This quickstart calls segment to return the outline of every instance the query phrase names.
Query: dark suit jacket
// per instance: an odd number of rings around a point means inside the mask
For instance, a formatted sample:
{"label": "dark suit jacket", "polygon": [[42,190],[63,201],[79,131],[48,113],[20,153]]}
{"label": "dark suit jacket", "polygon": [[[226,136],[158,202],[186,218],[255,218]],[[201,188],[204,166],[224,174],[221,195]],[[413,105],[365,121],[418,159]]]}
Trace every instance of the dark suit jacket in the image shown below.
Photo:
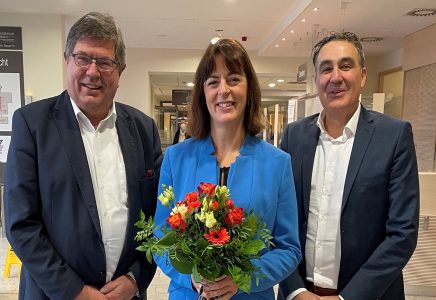
{"label": "dark suit jacket", "polygon": [[[338,291],[345,300],[371,300],[375,299],[392,300],[404,300],[404,288],[402,270],[411,256],[416,246],[419,214],[419,189],[416,157],[411,126],[408,122],[397,120],[376,112],[365,110],[362,106],[347,173],[344,189],[340,221],[341,239],[341,259],[338,283]],[[300,240],[303,253],[305,248],[312,171],[315,153],[320,131],[316,124],[318,115],[314,115],[297,122],[289,124],[285,131],[282,141],[282,148],[291,154],[298,205]],[[303,260],[297,271],[280,284],[279,299],[284,299],[290,293],[305,285],[302,280],[306,278],[304,253]]]}
{"label": "dark suit jacket", "polygon": [[[19,109],[14,113],[12,135],[5,174],[5,210],[6,234],[14,250],[23,263],[20,281],[19,299],[72,299],[78,294],[85,284],[99,288],[105,284],[106,270],[105,252],[102,239],[97,208],[88,163],[77,120],[74,114],[68,93],[65,91],[59,96],[36,102]],[[116,102],[117,119],[116,125],[126,170],[129,213],[126,237],[120,260],[113,279],[133,271],[140,293],[144,292],[155,272],[155,265],[148,264],[144,256],[134,249],[138,245],[134,240],[136,230],[133,225],[139,218],[140,209],[148,216],[154,215],[156,202],[157,185],[162,156],[160,143],[156,127],[153,120],[134,108]]]}

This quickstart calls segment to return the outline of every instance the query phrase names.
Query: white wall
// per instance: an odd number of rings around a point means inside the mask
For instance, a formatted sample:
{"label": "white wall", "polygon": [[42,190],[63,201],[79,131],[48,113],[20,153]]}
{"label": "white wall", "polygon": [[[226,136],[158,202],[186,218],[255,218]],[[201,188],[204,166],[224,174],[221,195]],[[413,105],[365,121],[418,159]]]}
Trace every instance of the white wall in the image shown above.
{"label": "white wall", "polygon": [[64,88],[63,47],[63,18],[59,15],[37,14],[10,14],[0,13],[0,26],[22,27],[23,51],[24,75],[24,87],[25,95],[32,95],[34,101],[59,94]]}

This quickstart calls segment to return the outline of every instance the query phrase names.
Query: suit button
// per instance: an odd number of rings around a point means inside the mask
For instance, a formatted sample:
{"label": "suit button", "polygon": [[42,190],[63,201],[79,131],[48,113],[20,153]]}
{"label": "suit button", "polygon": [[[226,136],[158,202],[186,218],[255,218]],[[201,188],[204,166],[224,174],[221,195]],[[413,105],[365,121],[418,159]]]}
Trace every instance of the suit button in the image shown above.
{"label": "suit button", "polygon": [[101,277],[105,276],[105,272],[103,271],[101,271],[100,274]]}

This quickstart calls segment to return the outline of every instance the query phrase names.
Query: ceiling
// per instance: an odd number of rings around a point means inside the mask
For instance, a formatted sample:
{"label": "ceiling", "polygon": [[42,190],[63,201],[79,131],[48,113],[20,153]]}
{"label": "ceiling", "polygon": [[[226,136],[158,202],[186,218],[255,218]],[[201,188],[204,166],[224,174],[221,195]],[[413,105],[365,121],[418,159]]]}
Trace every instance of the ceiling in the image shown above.
{"label": "ceiling", "polygon": [[[400,48],[405,36],[436,23],[436,15],[419,17],[406,15],[410,10],[418,8],[436,9],[436,0],[262,0],[131,0],[127,1],[111,0],[96,0],[92,1],[76,0],[0,0],[0,13],[32,13],[65,14],[66,30],[83,14],[90,11],[107,12],[114,16],[122,29],[127,48],[205,49],[211,38],[219,33],[224,37],[237,38],[240,42],[244,36],[248,40],[241,42],[247,50],[255,52],[260,56],[277,57],[308,57],[313,44],[331,31],[353,31],[361,37],[381,37],[382,41],[363,44],[367,56],[379,56]],[[169,85],[192,81],[193,74],[151,74],[151,82],[157,90]],[[291,84],[296,78],[285,78],[285,83],[277,83],[276,89],[288,90],[293,89],[297,91],[302,87]],[[260,81],[263,88],[267,89],[267,84],[279,78],[261,77]],[[320,10],[314,12],[315,7]]]}

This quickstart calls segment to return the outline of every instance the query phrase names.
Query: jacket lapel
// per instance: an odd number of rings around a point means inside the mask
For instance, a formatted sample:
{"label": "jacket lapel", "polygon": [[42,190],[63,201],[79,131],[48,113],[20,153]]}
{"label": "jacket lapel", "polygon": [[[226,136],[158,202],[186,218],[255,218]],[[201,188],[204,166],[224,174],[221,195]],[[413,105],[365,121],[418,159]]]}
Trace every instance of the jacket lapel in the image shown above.
{"label": "jacket lapel", "polygon": [[314,162],[315,155],[320,133],[320,130],[316,123],[318,116],[317,116],[308,123],[306,132],[305,133],[305,137],[302,144],[302,172],[301,176],[302,180],[302,191],[304,203],[304,210],[307,218],[309,208],[311,185],[312,173]]}
{"label": "jacket lapel", "polygon": [[95,228],[100,238],[101,238],[101,231],[97,207],[90,173],[87,159],[79,126],[72,107],[68,93],[66,91],[60,95],[53,111],[53,117],[58,129],[65,150],[70,161],[71,167],[76,177],[83,200],[87,208]]}
{"label": "jacket lapel", "polygon": [[117,117],[116,126],[120,145],[124,161],[127,185],[128,201],[128,221],[124,246],[119,261],[121,262],[127,251],[129,243],[134,241],[134,235],[136,232],[134,229],[134,224],[137,220],[136,219],[141,208],[140,205],[140,201],[136,201],[135,189],[137,188],[137,172],[138,168],[135,162],[140,161],[137,159],[138,151],[138,143],[140,142],[136,133],[134,123],[127,113],[123,110],[121,106],[115,104],[116,106]]}
{"label": "jacket lapel", "polygon": [[374,130],[373,119],[369,115],[365,108],[361,106],[361,112],[359,118],[358,124],[349,163],[345,182],[342,203],[342,212],[347,202],[350,194],[350,192],[356,178],[358,172],[362,163],[364,155],[366,152],[372,136]]}
{"label": "jacket lapel", "polygon": [[200,147],[199,159],[196,174],[196,178],[195,187],[197,187],[200,182],[206,182],[211,183],[218,184],[218,167],[217,163],[216,158],[213,154],[215,150],[213,145],[211,136],[209,135],[206,139],[202,140],[202,144]]}

